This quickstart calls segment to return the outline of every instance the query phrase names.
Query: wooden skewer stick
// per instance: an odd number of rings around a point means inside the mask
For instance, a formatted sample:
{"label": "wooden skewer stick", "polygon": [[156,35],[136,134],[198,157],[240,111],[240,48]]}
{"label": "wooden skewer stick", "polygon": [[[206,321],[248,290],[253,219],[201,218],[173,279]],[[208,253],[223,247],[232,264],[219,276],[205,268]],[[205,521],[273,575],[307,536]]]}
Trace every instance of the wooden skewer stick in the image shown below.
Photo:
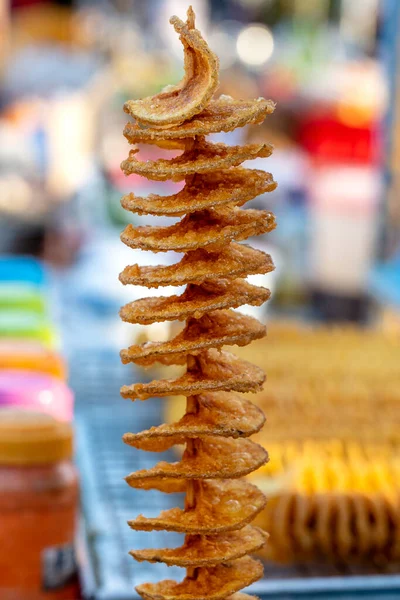
{"label": "wooden skewer stick", "polygon": [[[185,504],[185,510],[189,510],[194,508],[196,504],[196,480],[189,479],[187,482]],[[198,410],[198,402],[196,396],[188,396],[186,403],[186,413],[195,414]],[[186,452],[189,454],[194,454],[196,450],[195,445],[195,439],[188,439],[186,445]],[[196,366],[196,359],[192,356],[188,356],[187,361],[187,370],[190,371]],[[187,577],[196,578],[197,574],[197,569],[193,567],[189,567],[187,570]]]}
{"label": "wooden skewer stick", "polygon": [[[195,493],[196,481],[189,479],[187,482],[186,496],[185,503],[185,510],[191,509],[195,507],[196,500],[195,497]],[[198,410],[198,402],[196,396],[188,396],[186,403],[186,413],[195,414]],[[186,450],[187,454],[192,455],[196,452],[195,443],[195,439],[188,439],[186,445]],[[195,366],[196,362],[194,357],[188,355],[187,364],[187,370],[190,371]]]}

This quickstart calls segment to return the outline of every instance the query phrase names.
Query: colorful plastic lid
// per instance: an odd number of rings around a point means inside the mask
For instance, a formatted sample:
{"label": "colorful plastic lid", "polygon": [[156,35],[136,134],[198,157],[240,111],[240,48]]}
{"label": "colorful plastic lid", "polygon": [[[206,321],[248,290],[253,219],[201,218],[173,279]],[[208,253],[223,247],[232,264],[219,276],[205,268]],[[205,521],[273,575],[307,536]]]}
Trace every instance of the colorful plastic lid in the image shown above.
{"label": "colorful plastic lid", "polygon": [[47,276],[47,270],[43,263],[33,257],[27,256],[20,256],[6,255],[1,257],[0,258],[0,281],[15,282],[19,281],[33,284],[37,286],[42,286],[46,284]]}
{"label": "colorful plastic lid", "polygon": [[25,371],[2,370],[0,373],[0,407],[6,407],[23,408],[39,412],[43,412],[48,414],[61,421],[71,421],[73,416],[73,396],[72,392],[66,384],[58,379],[45,374]]}
{"label": "colorful plastic lid", "polygon": [[10,466],[15,465],[27,465],[50,464],[71,458],[73,453],[73,431],[70,424],[57,421],[52,416],[39,412],[16,409],[10,409],[0,408],[0,465]]}
{"label": "colorful plastic lid", "polygon": [[35,345],[23,344],[8,343],[0,340],[0,369],[19,370],[33,371],[47,374],[63,380],[66,380],[66,366],[64,361],[58,353],[48,350],[41,345],[33,346]]}
{"label": "colorful plastic lid", "polygon": [[5,338],[31,339],[36,340],[48,347],[54,346],[56,339],[55,330],[47,318],[34,312],[30,311],[8,309],[0,311],[0,339]]}
{"label": "colorful plastic lid", "polygon": [[0,282],[0,310],[7,309],[19,309],[26,310],[43,315],[46,313],[47,305],[46,298],[39,288],[31,284],[16,282]]}

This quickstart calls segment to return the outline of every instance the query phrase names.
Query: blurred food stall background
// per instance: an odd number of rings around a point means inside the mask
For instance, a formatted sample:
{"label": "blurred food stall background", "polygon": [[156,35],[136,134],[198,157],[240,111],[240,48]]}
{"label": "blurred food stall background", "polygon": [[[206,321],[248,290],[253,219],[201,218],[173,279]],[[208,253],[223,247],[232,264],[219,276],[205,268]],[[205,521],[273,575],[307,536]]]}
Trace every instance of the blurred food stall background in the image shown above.
{"label": "blurred food stall background", "polygon": [[[268,468],[256,476],[275,499],[263,522],[270,529],[276,510],[285,523],[303,518],[296,535],[275,545],[273,531],[267,560],[292,562],[324,556],[332,561],[364,562],[379,569],[399,559],[400,513],[398,506],[397,461],[400,385],[400,219],[399,186],[400,136],[397,38],[400,24],[400,4],[395,0],[192,0],[199,28],[221,60],[220,93],[243,98],[271,97],[278,109],[262,124],[211,137],[229,143],[268,141],[275,145],[273,157],[254,160],[251,166],[272,172],[279,188],[249,203],[275,212],[279,228],[251,244],[273,255],[276,272],[249,278],[271,288],[274,297],[264,308],[248,310],[270,325],[270,337],[239,352],[264,367],[270,379],[258,401],[270,418],[261,442],[272,451]],[[103,516],[101,533],[108,542],[96,550],[103,571],[103,583],[123,592],[128,576],[117,560],[135,542],[112,530],[125,511],[116,507],[125,493],[119,486],[115,496],[101,494],[87,472],[110,468],[111,459],[104,454],[101,465],[86,458],[99,436],[114,437],[113,453],[126,452],[109,478],[122,479],[131,456],[140,465],[138,454],[118,447],[127,417],[137,431],[142,417],[152,424],[179,417],[182,411],[179,399],[133,409],[118,397],[119,383],[155,375],[119,367],[118,350],[138,341],[167,339],[176,328],[160,322],[145,329],[118,321],[119,306],[143,295],[143,289],[119,284],[118,273],[128,264],[173,263],[177,257],[131,250],[119,242],[119,233],[129,220],[135,224],[151,224],[156,218],[123,212],[119,199],[126,192],[172,194],[180,189],[180,183],[154,182],[135,176],[126,178],[118,168],[130,149],[122,133],[127,118],[122,109],[125,100],[147,96],[180,79],[183,70],[181,45],[167,19],[174,13],[183,18],[188,4],[179,0],[83,0],[70,1],[0,0],[0,402],[2,406],[46,412],[58,421],[73,423],[82,441],[78,453],[85,518],[83,530],[91,535]],[[340,512],[333,503],[324,526],[316,525],[327,495],[342,503],[351,534],[344,542],[337,532]],[[141,148],[140,159],[173,156],[173,151],[149,146]],[[303,496],[310,502],[298,518],[295,499]],[[57,589],[74,576],[72,561]],[[382,518],[381,535],[369,531]],[[116,415],[113,428],[109,418],[111,406]],[[361,519],[353,516],[368,502]],[[365,478],[353,476],[362,466]],[[0,557],[0,590],[4,567]],[[373,513],[371,505],[387,507]],[[347,472],[345,481],[334,473]],[[72,417],[73,392],[76,408]]]}

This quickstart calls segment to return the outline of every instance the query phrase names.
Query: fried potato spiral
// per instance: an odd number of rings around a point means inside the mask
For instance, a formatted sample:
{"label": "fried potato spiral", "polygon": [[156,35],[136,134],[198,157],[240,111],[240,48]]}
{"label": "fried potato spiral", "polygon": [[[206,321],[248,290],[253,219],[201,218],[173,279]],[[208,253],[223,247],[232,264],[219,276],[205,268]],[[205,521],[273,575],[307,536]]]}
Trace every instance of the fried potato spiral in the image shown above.
{"label": "fried potato spiral", "polygon": [[246,160],[270,156],[273,147],[267,143],[232,146],[206,141],[206,135],[262,122],[275,108],[269,100],[242,101],[223,96],[212,100],[218,78],[218,61],[195,28],[193,12],[190,7],[186,24],[174,17],[170,20],[181,37],[185,53],[185,76],[181,83],[151,98],[126,102],[125,111],[136,119],[125,126],[124,135],[131,144],[146,143],[161,147],[182,149],[181,155],[169,160],[162,159],[143,161],[137,159],[138,148],[134,146],[120,167],[126,175],[135,174],[154,180],[186,181],[184,188],[176,194],[164,197],[153,194],[144,199],[130,193],[120,201],[124,209],[142,215],[183,217],[172,226],[127,226],[121,236],[122,242],[132,248],[155,252],[180,252],[185,254],[178,263],[167,266],[127,266],[119,276],[123,285],[140,285],[150,288],[187,285],[182,295],[142,298],[121,308],[120,315],[124,322],[143,324],[175,320],[186,321],[184,329],[169,341],[134,345],[121,351],[121,361],[150,367],[156,362],[166,365],[187,365],[186,372],[178,378],[123,385],[121,396],[132,400],[179,394],[187,397],[186,413],[179,421],[124,435],[124,443],[145,451],[160,452],[178,444],[186,445],[181,461],[175,463],[159,462],[154,467],[128,474],[125,481],[132,487],[144,490],[154,489],[167,493],[186,492],[185,507],[164,511],[157,517],[139,516],[128,523],[133,529],[143,531],[162,530],[186,533],[183,547],[172,549],[131,550],[131,555],[138,561],[161,562],[186,568],[186,577],[179,583],[169,580],[137,586],[138,593],[147,600],[176,600],[215,599],[248,600],[249,596],[238,592],[262,576],[262,564],[247,556],[263,546],[268,536],[261,530],[249,524],[265,505],[265,497],[256,487],[240,478],[267,464],[268,455],[264,448],[247,438],[262,429],[265,419],[262,411],[237,393],[256,392],[262,388],[266,376],[261,369],[221,349],[225,344],[243,346],[265,335],[265,326],[257,320],[232,310],[246,304],[259,306],[269,298],[270,290],[247,283],[247,275],[265,274],[275,269],[271,257],[240,242],[273,230],[276,224],[274,215],[267,211],[241,208],[246,202],[277,187],[270,174],[239,166]]}

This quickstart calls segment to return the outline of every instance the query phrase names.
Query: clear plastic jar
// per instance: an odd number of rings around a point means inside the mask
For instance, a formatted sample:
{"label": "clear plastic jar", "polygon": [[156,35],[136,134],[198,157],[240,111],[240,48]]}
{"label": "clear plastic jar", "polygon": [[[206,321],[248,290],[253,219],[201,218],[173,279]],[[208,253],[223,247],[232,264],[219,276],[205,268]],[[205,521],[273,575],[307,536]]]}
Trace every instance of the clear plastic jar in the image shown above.
{"label": "clear plastic jar", "polygon": [[78,598],[74,552],[74,540],[78,510],[78,475],[72,460],[73,435],[71,425],[57,421],[48,415],[17,410],[0,410],[0,529],[1,533],[0,556],[0,597],[11,600],[74,600]]}

